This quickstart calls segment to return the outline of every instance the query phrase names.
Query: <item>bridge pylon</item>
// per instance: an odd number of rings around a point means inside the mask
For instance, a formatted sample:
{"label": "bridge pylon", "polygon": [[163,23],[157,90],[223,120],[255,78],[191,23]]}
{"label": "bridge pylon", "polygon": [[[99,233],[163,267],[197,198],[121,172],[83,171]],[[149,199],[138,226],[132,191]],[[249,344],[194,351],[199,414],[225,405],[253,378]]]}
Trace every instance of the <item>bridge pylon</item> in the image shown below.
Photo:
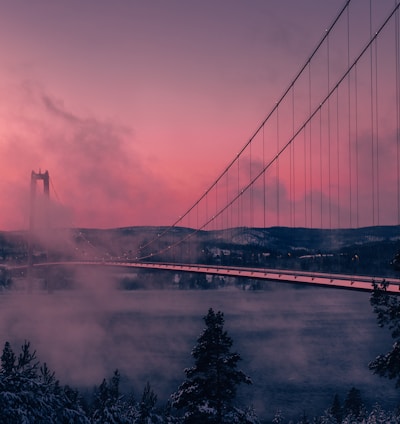
{"label": "bridge pylon", "polygon": [[[47,215],[48,210],[49,196],[49,185],[50,179],[48,170],[42,173],[40,169],[38,173],[34,171],[31,172],[30,195],[30,209],[29,224],[28,247],[28,276],[29,280],[31,280],[33,260],[33,245],[36,226],[37,210],[37,201],[36,186],[38,181],[43,181],[43,185],[44,203],[43,212]],[[44,216],[43,222],[48,226],[48,216]]]}

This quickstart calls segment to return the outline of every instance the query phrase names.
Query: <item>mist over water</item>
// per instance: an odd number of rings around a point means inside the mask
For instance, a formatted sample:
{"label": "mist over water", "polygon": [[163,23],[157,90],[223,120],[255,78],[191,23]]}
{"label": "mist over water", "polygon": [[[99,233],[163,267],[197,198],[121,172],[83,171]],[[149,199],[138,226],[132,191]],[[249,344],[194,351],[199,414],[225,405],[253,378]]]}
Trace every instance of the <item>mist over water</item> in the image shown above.
{"label": "mist over water", "polygon": [[82,282],[75,290],[47,292],[39,291],[18,291],[3,293],[0,297],[0,342],[10,341],[16,354],[24,340],[29,340],[41,363],[46,362],[61,383],[89,389],[111,376],[116,367],[120,370],[124,387],[140,395],[148,380],[163,404],[185,378],[183,369],[193,364],[190,352],[204,326],[202,318],[210,307],[224,312],[226,329],[234,341],[233,349],[239,352],[243,359],[240,366],[253,379],[253,385],[239,391],[244,403],[253,404],[260,417],[272,416],[277,409],[282,409],[286,417],[317,413],[330,406],[334,394],[338,393],[342,400],[353,385],[360,390],[364,401],[371,403],[378,401],[393,408],[397,399],[393,383],[372,375],[368,369],[368,362],[391,347],[392,341],[388,332],[378,327],[366,293],[320,288],[297,288],[291,285],[270,284],[265,291],[244,291],[233,288],[205,291],[157,290],[122,291],[117,289],[107,274],[88,270],[81,277]]}

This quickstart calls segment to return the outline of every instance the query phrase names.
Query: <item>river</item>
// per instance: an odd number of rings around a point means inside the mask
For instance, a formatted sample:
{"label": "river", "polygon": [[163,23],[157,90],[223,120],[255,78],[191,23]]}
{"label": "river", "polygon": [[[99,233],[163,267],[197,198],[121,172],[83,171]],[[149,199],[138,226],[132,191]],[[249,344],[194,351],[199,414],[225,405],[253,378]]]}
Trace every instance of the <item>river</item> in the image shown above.
{"label": "river", "polygon": [[393,408],[397,402],[393,382],[371,375],[367,364],[380,353],[388,351],[393,343],[388,330],[379,328],[369,302],[369,293],[322,288],[310,288],[271,283],[262,291],[245,291],[235,288],[205,291],[155,290],[122,291],[106,285],[86,284],[78,290],[28,293],[21,291],[0,295],[0,332],[2,341],[10,341],[17,354],[24,339],[29,340],[40,361],[48,364],[62,384],[91,388],[118,368],[122,376],[122,385],[139,395],[148,380],[162,405],[184,379],[184,368],[193,364],[190,352],[204,326],[202,318],[210,308],[224,312],[226,329],[234,341],[233,348],[243,357],[240,366],[253,380],[253,385],[239,390],[240,400],[246,404],[253,404],[260,417],[271,418],[279,408],[287,418],[320,413],[331,404],[334,394],[338,393],[343,402],[346,393],[354,386],[359,389],[364,400],[369,406],[378,401],[388,408]]}

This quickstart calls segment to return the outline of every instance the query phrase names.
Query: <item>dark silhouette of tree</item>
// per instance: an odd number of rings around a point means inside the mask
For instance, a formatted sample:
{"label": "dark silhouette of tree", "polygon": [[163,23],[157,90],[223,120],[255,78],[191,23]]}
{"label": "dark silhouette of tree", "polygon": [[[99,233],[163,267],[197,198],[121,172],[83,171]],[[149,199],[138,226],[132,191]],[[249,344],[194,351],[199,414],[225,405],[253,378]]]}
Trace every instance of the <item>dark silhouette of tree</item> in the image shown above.
{"label": "dark silhouette of tree", "polygon": [[85,424],[89,424],[89,419],[87,418],[85,410],[82,404],[82,399],[80,394],[77,390],[70,387],[67,385],[62,388],[63,396],[62,416],[60,422],[64,424],[76,424],[80,423]]}
{"label": "dark silhouette of tree", "polygon": [[242,383],[251,384],[251,379],[236,367],[241,359],[240,355],[231,351],[233,341],[224,329],[224,317],[222,312],[215,313],[211,307],[204,319],[206,326],[192,351],[195,362],[193,367],[185,369],[186,379],[172,396],[172,406],[185,411],[184,416],[184,423],[209,423],[256,422],[255,416],[233,407],[233,401],[236,396],[237,386]]}
{"label": "dark silhouette of tree", "polygon": [[378,325],[381,327],[387,326],[391,333],[392,337],[395,341],[393,345],[392,350],[385,354],[380,355],[368,365],[374,374],[396,380],[396,387],[400,388],[400,301],[398,297],[394,295],[390,295],[387,291],[387,284],[384,280],[381,284],[374,283],[374,289],[370,299],[370,302],[377,317]]}
{"label": "dark silhouette of tree", "polygon": [[330,408],[330,412],[331,416],[335,419],[336,422],[340,424],[342,421],[343,416],[343,412],[342,408],[338,394],[335,394],[332,404]]}
{"label": "dark silhouette of tree", "polygon": [[303,414],[299,422],[297,423],[300,424],[311,424],[304,410],[303,413]]}
{"label": "dark silhouette of tree", "polygon": [[128,423],[128,419],[125,414],[127,410],[126,405],[122,400],[119,389],[120,377],[119,371],[116,370],[112,378],[109,380],[104,379],[96,391],[95,390],[93,409],[91,416],[92,422],[94,424],[103,424],[107,423],[112,424],[123,424]]}
{"label": "dark silhouette of tree", "polygon": [[281,410],[279,408],[275,413],[274,417],[272,421],[272,424],[282,424],[284,421],[284,417]]}
{"label": "dark silhouette of tree", "polygon": [[360,390],[356,389],[356,388],[352,387],[348,393],[345,400],[343,410],[345,418],[350,416],[354,418],[358,418],[361,414],[362,408],[363,408],[363,404]]}
{"label": "dark silhouette of tree", "polygon": [[159,417],[154,413],[154,409],[157,402],[157,396],[152,389],[148,381],[143,391],[142,397],[140,402],[138,406],[138,416],[136,420],[137,424],[146,424],[154,422],[158,422],[155,420]]}
{"label": "dark silhouette of tree", "polygon": [[3,353],[1,357],[1,371],[3,376],[9,376],[13,371],[15,367],[16,363],[16,357],[13,351],[12,350],[9,342],[6,342],[3,351]]}

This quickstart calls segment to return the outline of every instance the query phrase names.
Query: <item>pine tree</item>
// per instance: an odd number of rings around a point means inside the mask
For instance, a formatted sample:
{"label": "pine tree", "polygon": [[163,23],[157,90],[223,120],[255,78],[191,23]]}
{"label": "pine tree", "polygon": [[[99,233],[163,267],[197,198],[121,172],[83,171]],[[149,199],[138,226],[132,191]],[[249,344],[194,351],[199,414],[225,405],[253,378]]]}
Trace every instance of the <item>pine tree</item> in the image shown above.
{"label": "pine tree", "polygon": [[14,353],[11,348],[10,343],[7,341],[5,344],[1,358],[1,371],[4,376],[6,376],[10,375],[13,371],[15,367],[16,359],[16,357]]}
{"label": "pine tree", "polygon": [[120,375],[117,369],[112,378],[108,381],[104,379],[99,387],[96,391],[94,405],[92,415],[92,424],[123,424],[128,423],[126,412],[127,408],[120,395],[119,390]]}
{"label": "pine tree", "polygon": [[142,393],[141,401],[138,406],[138,415],[136,420],[137,424],[146,424],[154,422],[160,418],[154,413],[154,409],[157,402],[157,395],[153,391],[148,381]]}
{"label": "pine tree", "polygon": [[[233,342],[224,329],[224,317],[222,312],[215,313],[211,307],[204,319],[206,327],[198,339],[192,353],[195,363],[193,367],[185,369],[186,379],[172,396],[172,407],[185,410],[184,422],[189,424],[206,423],[251,422],[246,420],[246,414],[234,407],[233,402],[236,396],[237,386],[242,383],[251,384],[251,379],[236,367],[241,359],[240,354],[231,352]],[[235,419],[243,415],[240,421]]]}
{"label": "pine tree", "polygon": [[38,364],[36,360],[35,352],[31,353],[29,343],[25,342],[21,349],[21,353],[17,359],[11,347],[9,342],[6,341],[1,358],[0,383],[0,422],[22,422],[31,423],[37,416],[41,417],[49,412],[46,405],[42,405],[40,393],[40,386],[36,384],[38,377]]}
{"label": "pine tree", "polygon": [[82,405],[82,400],[77,390],[73,389],[66,385],[62,389],[61,387],[60,395],[62,398],[62,409],[58,416],[59,418],[59,422],[63,424],[90,424],[90,422],[86,415],[86,414]]}
{"label": "pine tree", "polygon": [[357,389],[353,387],[352,387],[348,393],[345,400],[344,404],[343,413],[344,411],[344,416],[350,416],[354,418],[358,418],[360,415],[362,410],[363,404],[361,397],[361,392]]}
{"label": "pine tree", "polygon": [[338,394],[335,394],[332,405],[330,409],[330,412],[338,424],[340,424],[342,421],[343,413],[341,405]]}
{"label": "pine tree", "polygon": [[284,417],[281,410],[279,408],[275,413],[274,417],[272,421],[273,424],[282,424],[284,421]]}
{"label": "pine tree", "polygon": [[51,424],[90,424],[85,414],[81,408],[77,397],[71,402],[64,390],[56,379],[54,373],[50,371],[46,364],[40,367],[36,357],[36,352],[31,353],[29,343],[25,342],[17,359],[8,342],[6,341],[1,358],[0,379],[0,423],[21,423],[28,424],[32,423]]}
{"label": "pine tree", "polygon": [[303,414],[299,422],[299,424],[310,424],[310,422],[304,410],[303,413]]}
{"label": "pine tree", "polygon": [[388,294],[387,291],[387,284],[385,281],[380,284],[374,283],[374,289],[371,297],[370,302],[373,307],[374,311],[377,315],[378,325],[381,327],[387,326],[391,332],[392,337],[395,341],[391,350],[386,354],[380,355],[368,365],[374,374],[396,380],[396,387],[400,389],[400,304],[400,300],[397,296]]}

